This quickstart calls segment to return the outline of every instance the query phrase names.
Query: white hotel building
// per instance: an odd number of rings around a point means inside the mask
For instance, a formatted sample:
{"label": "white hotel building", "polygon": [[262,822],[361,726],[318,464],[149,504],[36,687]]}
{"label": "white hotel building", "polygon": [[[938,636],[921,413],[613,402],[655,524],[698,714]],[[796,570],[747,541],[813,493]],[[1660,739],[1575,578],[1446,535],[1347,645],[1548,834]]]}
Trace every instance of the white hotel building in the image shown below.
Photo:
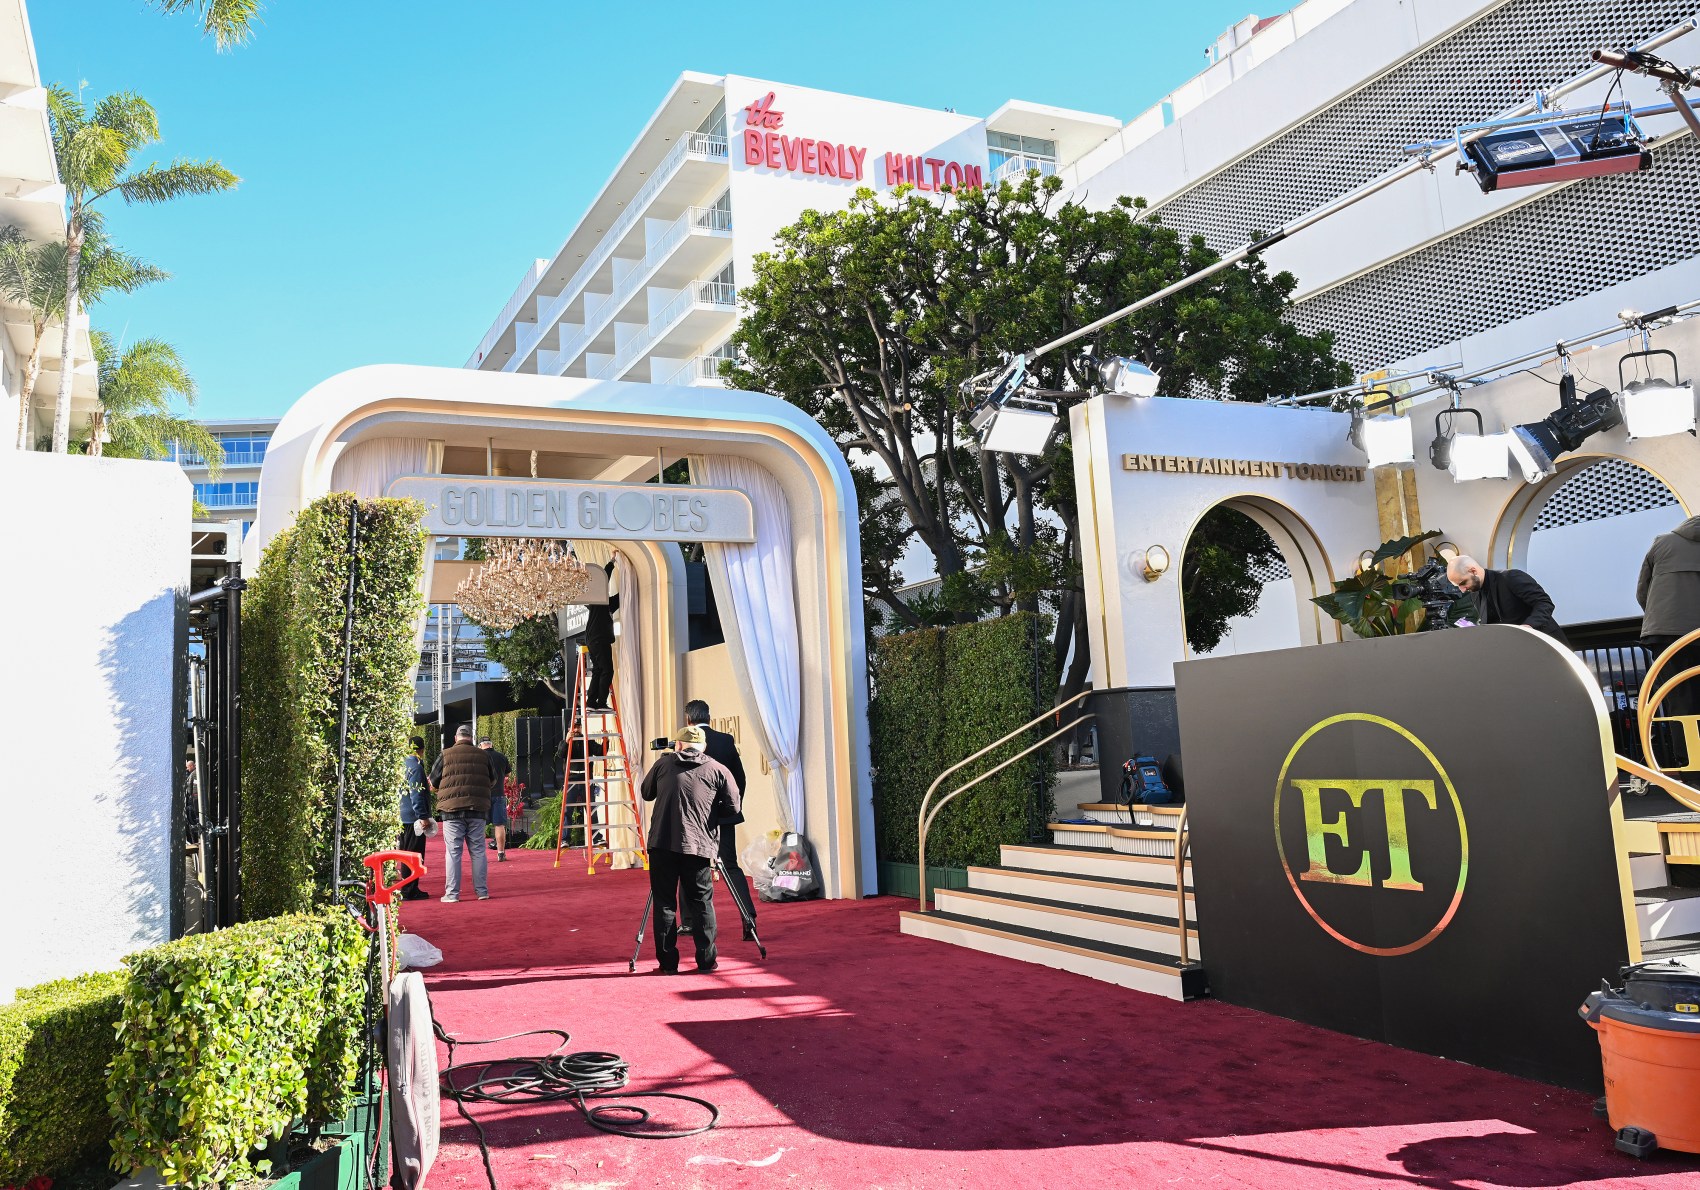
{"label": "white hotel building", "polygon": [[775,234],[805,210],[842,208],[859,185],[885,191],[904,180],[923,188],[988,180],[1030,167],[1054,173],[1119,132],[1120,120],[1011,100],[986,119],[746,78],[687,73],[680,77],[583,217],[553,256],[536,260],[467,362],[467,367],[539,374],[684,384],[718,384],[716,367],[737,320],[736,292],[751,280],[751,259],[770,248]]}

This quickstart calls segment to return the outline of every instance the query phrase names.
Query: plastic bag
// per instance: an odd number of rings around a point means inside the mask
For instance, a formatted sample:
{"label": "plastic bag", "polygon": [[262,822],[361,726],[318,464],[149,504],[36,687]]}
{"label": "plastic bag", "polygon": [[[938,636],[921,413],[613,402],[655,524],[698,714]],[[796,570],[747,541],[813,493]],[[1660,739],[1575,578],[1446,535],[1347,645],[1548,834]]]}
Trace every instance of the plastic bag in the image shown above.
{"label": "plastic bag", "polygon": [[403,969],[418,969],[439,964],[443,959],[443,954],[439,949],[418,935],[401,933],[397,943],[397,958],[398,966]]}
{"label": "plastic bag", "polygon": [[807,899],[822,896],[822,887],[812,847],[803,836],[795,832],[787,832],[780,838],[778,850],[770,862],[769,888],[763,898],[772,901],[790,901]]}
{"label": "plastic bag", "polygon": [[755,890],[755,896],[764,901],[774,900],[770,894],[772,877],[771,861],[777,851],[781,831],[771,830],[752,839],[740,854],[740,865]]}

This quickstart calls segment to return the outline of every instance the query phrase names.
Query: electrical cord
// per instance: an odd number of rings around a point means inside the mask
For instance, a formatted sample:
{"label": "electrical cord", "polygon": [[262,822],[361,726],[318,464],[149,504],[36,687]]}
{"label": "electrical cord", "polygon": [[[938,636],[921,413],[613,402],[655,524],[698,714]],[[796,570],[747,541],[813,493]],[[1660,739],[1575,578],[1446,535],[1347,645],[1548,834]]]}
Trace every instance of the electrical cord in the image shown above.
{"label": "electrical cord", "polygon": [[[459,1112],[475,1129],[491,1190],[497,1190],[484,1129],[466,1108],[466,1103],[574,1102],[591,1126],[606,1133],[642,1140],[674,1139],[700,1134],[716,1127],[721,1113],[717,1105],[698,1097],[667,1091],[626,1091],[630,1064],[617,1054],[603,1051],[562,1052],[572,1039],[567,1031],[553,1028],[532,1030],[490,1039],[458,1039],[447,1033],[433,1017],[433,1033],[448,1047],[448,1063],[441,1072],[442,1095],[455,1101]],[[589,1103],[597,1098],[659,1098],[685,1101],[707,1110],[708,1121],[692,1128],[662,1130],[644,1127],[653,1116],[648,1108],[625,1102]],[[532,1036],[555,1036],[560,1041],[549,1053],[455,1063],[455,1047],[490,1045]]]}

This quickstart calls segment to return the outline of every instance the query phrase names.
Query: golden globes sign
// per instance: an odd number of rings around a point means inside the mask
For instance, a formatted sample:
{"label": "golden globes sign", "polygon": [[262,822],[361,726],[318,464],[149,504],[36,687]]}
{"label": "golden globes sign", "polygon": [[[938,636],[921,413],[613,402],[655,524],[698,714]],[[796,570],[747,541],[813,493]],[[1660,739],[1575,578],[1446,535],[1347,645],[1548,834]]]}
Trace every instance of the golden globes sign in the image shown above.
{"label": "golden globes sign", "polygon": [[437,475],[400,477],[387,489],[390,496],[416,499],[426,506],[424,526],[430,535],[474,537],[555,537],[600,540],[749,543],[754,541],[753,507],[743,491],[683,485],[596,483],[532,479],[512,480]]}

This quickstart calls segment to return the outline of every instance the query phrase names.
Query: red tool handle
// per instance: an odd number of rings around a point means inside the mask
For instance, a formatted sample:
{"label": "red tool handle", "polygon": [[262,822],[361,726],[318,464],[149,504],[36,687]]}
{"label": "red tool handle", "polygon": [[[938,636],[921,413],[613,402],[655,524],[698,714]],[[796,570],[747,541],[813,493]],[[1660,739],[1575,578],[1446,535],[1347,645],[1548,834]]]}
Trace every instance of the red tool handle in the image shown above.
{"label": "red tool handle", "polygon": [[[420,855],[415,852],[396,850],[387,850],[368,855],[362,862],[372,871],[372,891],[368,895],[368,903],[389,905],[393,903],[393,894],[421,877],[427,869]],[[394,862],[404,867],[404,874],[393,884],[386,885],[383,881],[383,865],[387,862]]]}

